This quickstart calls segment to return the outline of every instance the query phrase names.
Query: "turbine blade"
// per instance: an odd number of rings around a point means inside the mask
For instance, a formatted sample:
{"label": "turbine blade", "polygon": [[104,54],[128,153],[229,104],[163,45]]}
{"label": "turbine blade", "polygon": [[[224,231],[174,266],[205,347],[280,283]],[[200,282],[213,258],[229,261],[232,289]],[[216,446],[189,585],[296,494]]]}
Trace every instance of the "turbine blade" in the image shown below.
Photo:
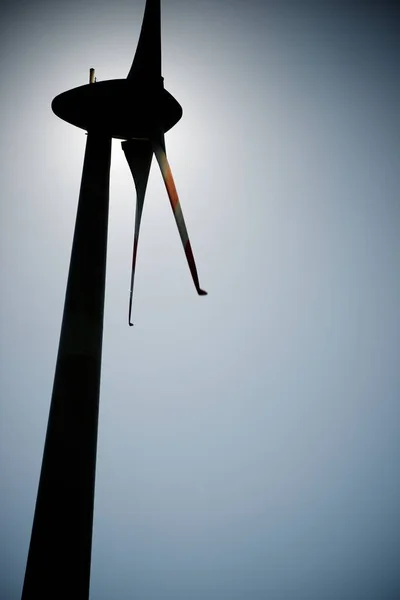
{"label": "turbine blade", "polygon": [[162,81],[161,76],[161,19],[160,0],[147,0],[146,3],[139,41],[131,68],[126,79],[131,79],[139,77],[147,82],[158,83]]}
{"label": "turbine blade", "polygon": [[199,295],[207,295],[207,292],[200,288],[199,280],[195,262],[184,219],[179,200],[175,185],[165,151],[164,135],[162,134],[158,141],[153,139],[153,148],[162,174],[169,198],[186,256],[187,260],[194,284]]}
{"label": "turbine blade", "polygon": [[153,152],[152,145],[148,140],[140,140],[132,139],[121,143],[134,180],[137,195],[136,200],[136,206],[132,264],[131,273],[128,322],[131,327],[133,325],[131,318],[134,281],[135,269],[140,226],[146,189],[149,175]]}

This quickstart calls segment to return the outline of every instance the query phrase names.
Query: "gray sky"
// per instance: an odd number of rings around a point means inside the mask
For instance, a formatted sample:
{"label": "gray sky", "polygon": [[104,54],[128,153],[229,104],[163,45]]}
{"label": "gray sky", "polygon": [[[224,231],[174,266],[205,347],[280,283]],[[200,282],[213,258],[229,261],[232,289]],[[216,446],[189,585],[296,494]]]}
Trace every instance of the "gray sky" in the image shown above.
{"label": "gray sky", "polygon": [[[118,141],[113,144],[108,262],[91,587],[92,600],[124,598],[191,600],[389,600],[400,597],[399,391],[399,260],[400,256],[398,14],[393,3],[290,3],[164,0],[163,5],[163,69],[166,87],[184,107],[184,117],[166,137],[168,152],[206,298],[195,294],[161,176],[153,161],[142,223],[135,287],[134,329],[126,325],[135,197],[132,179]],[[0,599],[17,600],[21,593],[47,421],[85,143],[85,133],[55,118],[49,106],[54,95],[87,82],[89,67],[95,66],[98,79],[126,77],[137,42],[145,1],[66,1],[6,3],[1,10],[0,63],[1,332],[0,415]]]}

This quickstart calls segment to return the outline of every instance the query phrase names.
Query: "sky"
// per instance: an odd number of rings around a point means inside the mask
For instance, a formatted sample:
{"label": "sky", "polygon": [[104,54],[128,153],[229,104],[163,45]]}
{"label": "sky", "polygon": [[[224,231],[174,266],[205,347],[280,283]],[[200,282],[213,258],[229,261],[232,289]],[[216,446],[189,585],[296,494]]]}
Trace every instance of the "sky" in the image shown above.
{"label": "sky", "polygon": [[[162,4],[163,68],[166,87],[183,106],[183,118],[166,136],[168,154],[206,297],[196,295],[160,173],[154,160],[143,215],[135,283],[134,328],[128,327],[128,304],[135,198],[133,182],[118,140],[113,142],[106,293],[91,583],[91,599],[184,600],[393,600],[400,597],[399,371],[400,236],[399,171],[400,122],[398,11],[395,2],[274,2],[222,0],[165,0]],[[50,107],[54,95],[88,82],[89,67],[95,67],[98,81],[127,76],[140,30],[145,0],[4,2],[0,11],[0,249],[1,287],[0,346],[0,599],[17,600],[21,594],[47,422],[85,144],[84,132],[56,118]]]}

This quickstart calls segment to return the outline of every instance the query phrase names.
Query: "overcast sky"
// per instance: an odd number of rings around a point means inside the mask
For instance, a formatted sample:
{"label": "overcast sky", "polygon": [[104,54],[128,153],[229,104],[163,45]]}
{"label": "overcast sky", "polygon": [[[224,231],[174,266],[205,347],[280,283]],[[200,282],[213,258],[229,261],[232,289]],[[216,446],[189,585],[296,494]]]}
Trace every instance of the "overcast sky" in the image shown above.
{"label": "overcast sky", "polygon": [[[154,160],[144,209],[135,285],[134,328],[128,328],[127,317],[135,196],[132,178],[118,141],[113,141],[107,279],[91,587],[92,600],[134,599],[139,600],[391,600],[400,597],[399,371],[400,304],[399,15],[394,3],[218,1],[167,0],[163,2],[163,71],[166,87],[183,106],[184,117],[165,139],[202,284],[210,295],[201,298],[196,295],[160,173]],[[4,2],[0,15],[1,374],[0,385],[0,600],[20,599],[44,443],[85,144],[85,133],[59,120],[49,108],[56,94],[86,83],[92,65],[99,80],[127,76],[140,30],[144,0],[66,1]]]}

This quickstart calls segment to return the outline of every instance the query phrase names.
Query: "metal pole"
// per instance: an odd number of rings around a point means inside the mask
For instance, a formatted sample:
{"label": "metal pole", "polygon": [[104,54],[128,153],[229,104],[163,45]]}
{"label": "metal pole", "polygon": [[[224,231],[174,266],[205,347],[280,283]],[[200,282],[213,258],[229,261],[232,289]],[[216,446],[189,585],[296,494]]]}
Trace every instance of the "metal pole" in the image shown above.
{"label": "metal pole", "polygon": [[89,132],[87,140],[60,338],[47,432],[22,596],[22,600],[88,600],[89,592],[95,477],[104,304],[109,196],[109,178],[111,151],[111,138],[96,132]]}

